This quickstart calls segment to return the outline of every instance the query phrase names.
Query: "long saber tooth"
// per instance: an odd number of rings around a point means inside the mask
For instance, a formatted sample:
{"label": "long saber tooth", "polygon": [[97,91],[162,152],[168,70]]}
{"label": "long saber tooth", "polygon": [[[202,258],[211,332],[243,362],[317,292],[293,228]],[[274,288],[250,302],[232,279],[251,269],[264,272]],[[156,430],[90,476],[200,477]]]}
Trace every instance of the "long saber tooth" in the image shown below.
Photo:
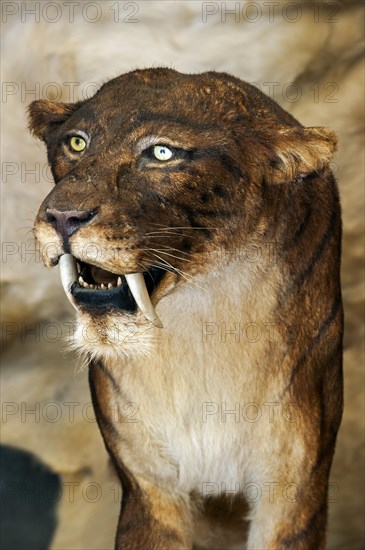
{"label": "long saber tooth", "polygon": [[68,299],[74,308],[78,311],[77,303],[71,292],[71,287],[76,280],[77,282],[78,276],[76,265],[76,262],[73,256],[69,254],[65,254],[60,257],[59,262],[60,273],[61,281],[63,288]]}
{"label": "long saber tooth", "polygon": [[156,312],[151,302],[146,286],[143,275],[144,274],[136,272],[138,273],[124,274],[129,288],[139,308],[146,318],[157,327],[163,328],[163,325]]}

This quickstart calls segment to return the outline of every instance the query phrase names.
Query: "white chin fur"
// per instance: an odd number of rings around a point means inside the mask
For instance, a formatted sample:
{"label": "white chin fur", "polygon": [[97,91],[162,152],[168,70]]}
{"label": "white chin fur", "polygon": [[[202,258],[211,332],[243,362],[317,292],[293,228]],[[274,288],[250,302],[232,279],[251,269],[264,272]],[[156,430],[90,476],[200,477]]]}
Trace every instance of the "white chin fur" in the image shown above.
{"label": "white chin fur", "polygon": [[87,313],[80,313],[77,320],[76,329],[70,338],[69,343],[69,347],[77,352],[80,356],[89,359],[109,359],[115,361],[123,359],[136,359],[151,356],[158,340],[158,335],[156,330],[153,325],[145,320],[141,313],[136,314],[109,314],[100,325]]}

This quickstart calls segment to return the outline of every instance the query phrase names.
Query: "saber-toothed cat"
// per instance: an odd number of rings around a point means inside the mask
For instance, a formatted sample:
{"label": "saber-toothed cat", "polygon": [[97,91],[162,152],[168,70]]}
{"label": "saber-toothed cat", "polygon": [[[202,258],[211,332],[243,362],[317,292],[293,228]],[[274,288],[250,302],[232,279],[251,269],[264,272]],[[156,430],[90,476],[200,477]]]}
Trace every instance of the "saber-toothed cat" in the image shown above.
{"label": "saber-toothed cat", "polygon": [[39,209],[34,230],[46,267],[59,264],[64,290],[78,312],[74,346],[89,358],[91,393],[101,433],[123,485],[122,506],[116,538],[116,548],[126,550],[158,550],[200,548],[231,548],[317,550],[325,547],[328,478],[342,411],[342,343],[343,321],[340,281],[341,218],[337,187],[329,166],[337,143],[333,133],[321,127],[306,128],[256,88],[226,74],[213,73],[186,75],[166,68],[133,71],[105,83],[92,98],[72,104],[38,100],[29,107],[31,132],[47,144],[48,157],[56,184]]}

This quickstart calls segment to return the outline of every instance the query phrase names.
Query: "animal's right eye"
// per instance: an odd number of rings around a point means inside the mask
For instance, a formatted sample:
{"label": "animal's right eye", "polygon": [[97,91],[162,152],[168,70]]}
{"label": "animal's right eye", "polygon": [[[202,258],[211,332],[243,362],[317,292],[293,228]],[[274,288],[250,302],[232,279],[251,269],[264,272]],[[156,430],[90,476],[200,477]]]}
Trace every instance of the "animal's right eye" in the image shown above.
{"label": "animal's right eye", "polygon": [[71,153],[74,155],[81,155],[85,150],[88,146],[90,142],[90,138],[87,133],[79,129],[75,129],[63,138],[63,142],[69,153]]}
{"label": "animal's right eye", "polygon": [[82,137],[78,135],[77,135],[70,137],[69,143],[70,149],[74,152],[79,153],[81,152],[85,149],[87,145],[86,140]]}

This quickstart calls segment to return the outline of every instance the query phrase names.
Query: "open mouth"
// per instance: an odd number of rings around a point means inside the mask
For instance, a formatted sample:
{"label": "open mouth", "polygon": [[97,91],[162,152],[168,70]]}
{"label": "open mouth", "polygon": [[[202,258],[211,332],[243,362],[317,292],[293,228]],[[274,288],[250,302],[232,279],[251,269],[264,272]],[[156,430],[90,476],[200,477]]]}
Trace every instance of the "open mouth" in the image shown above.
{"label": "open mouth", "polygon": [[112,310],[117,310],[134,314],[139,308],[146,318],[156,326],[161,328],[162,324],[151,302],[150,297],[166,272],[157,268],[151,268],[146,272],[141,272],[118,275],[90,264],[78,260],[70,254],[63,254],[59,260],[61,281],[67,297],[76,310],[85,309],[97,313],[105,313]]}

